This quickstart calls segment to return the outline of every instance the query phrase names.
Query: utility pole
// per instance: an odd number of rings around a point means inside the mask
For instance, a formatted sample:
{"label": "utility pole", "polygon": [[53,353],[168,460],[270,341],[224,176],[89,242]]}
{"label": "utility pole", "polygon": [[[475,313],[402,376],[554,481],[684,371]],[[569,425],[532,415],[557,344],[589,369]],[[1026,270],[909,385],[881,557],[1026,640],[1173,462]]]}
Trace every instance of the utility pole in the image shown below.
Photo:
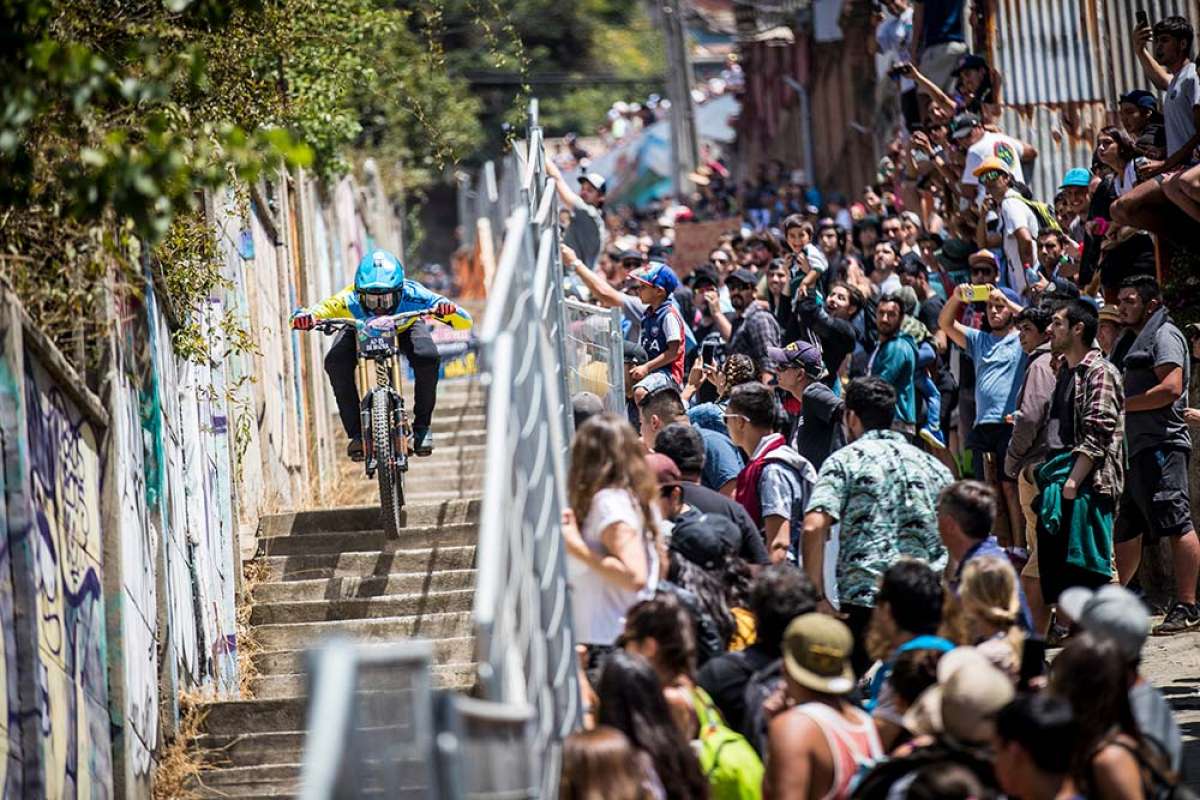
{"label": "utility pole", "polygon": [[672,187],[677,198],[685,199],[693,188],[689,175],[697,168],[699,152],[695,123],[695,112],[691,91],[693,73],[687,46],[682,17],[682,8],[686,0],[658,0],[658,9],[666,44],[667,68],[666,85],[670,108]]}

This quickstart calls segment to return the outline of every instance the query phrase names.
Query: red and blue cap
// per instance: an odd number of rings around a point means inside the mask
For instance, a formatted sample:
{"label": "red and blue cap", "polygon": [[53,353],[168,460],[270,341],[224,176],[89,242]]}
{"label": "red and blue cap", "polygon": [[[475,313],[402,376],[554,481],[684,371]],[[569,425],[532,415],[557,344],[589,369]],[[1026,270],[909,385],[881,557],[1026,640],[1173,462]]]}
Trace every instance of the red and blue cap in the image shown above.
{"label": "red and blue cap", "polygon": [[679,279],[670,267],[661,262],[651,262],[646,266],[630,273],[630,277],[640,282],[663,290],[670,296],[680,285]]}

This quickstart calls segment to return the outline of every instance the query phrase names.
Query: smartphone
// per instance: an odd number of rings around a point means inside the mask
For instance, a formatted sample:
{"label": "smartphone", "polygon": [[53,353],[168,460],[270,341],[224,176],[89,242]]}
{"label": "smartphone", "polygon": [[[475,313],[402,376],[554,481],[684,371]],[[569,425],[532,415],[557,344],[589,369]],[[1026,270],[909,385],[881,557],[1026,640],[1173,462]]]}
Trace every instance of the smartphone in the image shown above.
{"label": "smartphone", "polygon": [[716,342],[704,341],[701,345],[700,357],[703,364],[708,365],[713,365],[716,353]]}
{"label": "smartphone", "polygon": [[985,302],[989,299],[991,291],[991,287],[986,285],[971,285],[969,298],[971,302]]}
{"label": "smartphone", "polygon": [[1139,27],[1145,27],[1150,25],[1146,11],[1140,9],[1135,12],[1136,26]]}
{"label": "smartphone", "polygon": [[1030,682],[1035,678],[1041,677],[1045,672],[1046,641],[1042,639],[1029,637],[1025,641],[1023,647],[1018,682],[1018,688],[1025,690],[1030,689]]}

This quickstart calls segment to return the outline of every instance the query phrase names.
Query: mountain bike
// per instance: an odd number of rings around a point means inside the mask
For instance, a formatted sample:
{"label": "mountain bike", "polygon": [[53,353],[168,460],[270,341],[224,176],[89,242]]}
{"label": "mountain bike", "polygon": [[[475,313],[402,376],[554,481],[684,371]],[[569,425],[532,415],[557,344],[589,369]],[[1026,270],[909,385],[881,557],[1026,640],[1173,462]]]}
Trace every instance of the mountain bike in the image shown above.
{"label": "mountain bike", "polygon": [[343,318],[317,320],[313,329],[329,334],[342,330],[355,331],[357,350],[357,381],[360,395],[365,469],[368,479],[377,478],[383,528],[389,537],[396,538],[403,526],[402,516],[405,500],[404,477],[409,465],[411,429],[402,393],[402,373],[397,339],[399,335],[398,325],[409,320],[431,316],[429,311],[413,311],[362,320]]}

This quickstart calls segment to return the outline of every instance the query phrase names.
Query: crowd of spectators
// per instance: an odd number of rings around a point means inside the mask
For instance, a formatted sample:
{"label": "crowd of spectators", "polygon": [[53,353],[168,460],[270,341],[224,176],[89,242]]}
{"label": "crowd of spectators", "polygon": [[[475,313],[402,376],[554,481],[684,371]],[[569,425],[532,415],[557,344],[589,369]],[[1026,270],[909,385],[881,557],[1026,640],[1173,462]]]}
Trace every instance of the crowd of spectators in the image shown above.
{"label": "crowd of spectators", "polygon": [[[703,167],[696,196],[650,216],[604,209],[604,178],[585,175],[583,197],[558,178],[558,192],[570,210],[561,253],[571,292],[624,313],[626,414],[605,414],[597,396],[579,393],[564,529],[590,731],[568,743],[563,796],[588,797],[1157,797],[1178,784],[1182,765],[1179,730],[1164,699],[1139,673],[1145,638],[1200,631],[1200,546],[1192,519],[1188,469],[1196,411],[1187,404],[1193,363],[1200,359],[1200,326],[1173,322],[1159,280],[1200,228],[1199,113],[1190,25],[1179,16],[1138,25],[1133,41],[1150,83],[1166,97],[1135,87],[1119,98],[1119,124],[1100,130],[1093,162],[1069,169],[1054,198],[1034,198],[1024,179],[1035,149],[998,129],[1001,77],[963,44],[961,3],[886,0],[876,45],[895,83],[905,126],[875,183],[855,202],[816,191],[801,173],[770,163],[739,187],[723,164]],[[739,217],[702,263],[680,263],[672,251],[672,229],[690,217]],[[1142,552],[1169,541],[1175,595],[1163,609],[1150,609]],[[631,710],[635,683],[657,698]],[[596,769],[601,758],[623,761],[621,770]],[[1046,649],[1066,645],[1047,668]]]}

